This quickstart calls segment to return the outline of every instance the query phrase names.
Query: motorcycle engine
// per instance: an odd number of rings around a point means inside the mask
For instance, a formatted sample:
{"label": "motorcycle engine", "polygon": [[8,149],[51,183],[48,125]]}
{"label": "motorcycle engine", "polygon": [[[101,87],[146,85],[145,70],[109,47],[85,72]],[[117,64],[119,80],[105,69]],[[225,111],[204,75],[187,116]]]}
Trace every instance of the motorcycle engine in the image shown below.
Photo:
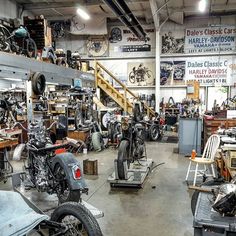
{"label": "motorcycle engine", "polygon": [[45,156],[36,155],[34,158],[35,158],[35,168],[37,171],[36,175],[35,176],[35,182],[36,188],[40,191],[47,191],[49,185],[48,176],[48,170],[47,166],[45,162],[46,161]]}

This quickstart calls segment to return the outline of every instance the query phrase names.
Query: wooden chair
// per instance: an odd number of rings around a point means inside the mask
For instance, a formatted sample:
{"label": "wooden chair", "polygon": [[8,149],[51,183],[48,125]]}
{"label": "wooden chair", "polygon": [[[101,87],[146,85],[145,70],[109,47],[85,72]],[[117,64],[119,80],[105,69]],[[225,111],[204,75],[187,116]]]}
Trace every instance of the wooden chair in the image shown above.
{"label": "wooden chair", "polygon": [[[216,177],[215,171],[214,168],[214,159],[218,148],[220,143],[220,138],[218,135],[214,134],[210,136],[206,143],[202,157],[197,157],[194,159],[189,158],[190,160],[186,177],[186,181],[188,180],[189,174],[190,172],[194,172],[194,177],[193,186],[197,185],[196,184],[196,180],[198,176],[202,176],[205,174],[205,176],[211,176]],[[212,174],[206,174],[207,169],[207,165],[211,167]],[[197,164],[196,165],[194,169],[191,169],[191,165],[193,164]],[[200,164],[201,165],[205,168],[203,169],[199,169]]]}

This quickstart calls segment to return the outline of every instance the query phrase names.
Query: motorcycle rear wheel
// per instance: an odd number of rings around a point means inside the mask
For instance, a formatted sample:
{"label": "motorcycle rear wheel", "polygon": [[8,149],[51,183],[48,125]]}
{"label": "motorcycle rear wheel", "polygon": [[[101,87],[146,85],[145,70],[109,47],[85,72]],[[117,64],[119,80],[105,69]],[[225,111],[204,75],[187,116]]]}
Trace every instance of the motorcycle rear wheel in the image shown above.
{"label": "motorcycle rear wheel", "polygon": [[81,204],[80,203],[68,202],[69,203],[64,203],[57,208],[56,209],[52,214],[51,216],[51,220],[56,222],[65,224],[68,228],[68,231],[63,235],[68,236],[72,235],[75,236],[85,236],[83,235],[90,236],[102,236],[102,233],[97,221],[90,211]]}
{"label": "motorcycle rear wheel", "polygon": [[129,159],[129,141],[127,140],[122,140],[119,146],[118,153],[117,163],[117,167],[118,175],[119,179],[125,179],[124,162],[125,161]]}
{"label": "motorcycle rear wheel", "polygon": [[65,173],[63,169],[60,164],[57,164],[54,169],[54,174],[57,179],[59,179],[59,187],[57,190],[57,195],[60,203],[71,202],[79,202],[81,197],[80,196],[80,190],[71,190],[67,179],[66,178]]}
{"label": "motorcycle rear wheel", "polygon": [[132,70],[129,74],[129,82],[133,84],[135,83],[135,75],[133,71]]}
{"label": "motorcycle rear wheel", "polygon": [[26,40],[26,56],[30,58],[35,58],[36,60],[37,56],[37,48],[36,44],[34,40],[30,38],[29,38],[27,39]]}

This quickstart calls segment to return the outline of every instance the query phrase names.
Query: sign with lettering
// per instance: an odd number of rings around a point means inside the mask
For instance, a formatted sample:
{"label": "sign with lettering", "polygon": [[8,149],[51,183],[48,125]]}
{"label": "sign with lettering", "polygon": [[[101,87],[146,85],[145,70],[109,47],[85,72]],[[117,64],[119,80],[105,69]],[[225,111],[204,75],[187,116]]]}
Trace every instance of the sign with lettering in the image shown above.
{"label": "sign with lettering", "polygon": [[224,57],[201,57],[199,58],[188,58],[186,61],[186,77],[185,75],[186,80],[196,80],[200,82],[200,85],[226,85],[230,83],[230,77],[228,74],[228,65],[230,61],[230,58]]}
{"label": "sign with lettering", "polygon": [[196,28],[194,29],[186,29],[185,36],[185,41],[184,52],[187,53],[210,53],[227,52],[231,52],[235,51],[236,47],[236,30],[235,26],[222,26],[220,27]]}

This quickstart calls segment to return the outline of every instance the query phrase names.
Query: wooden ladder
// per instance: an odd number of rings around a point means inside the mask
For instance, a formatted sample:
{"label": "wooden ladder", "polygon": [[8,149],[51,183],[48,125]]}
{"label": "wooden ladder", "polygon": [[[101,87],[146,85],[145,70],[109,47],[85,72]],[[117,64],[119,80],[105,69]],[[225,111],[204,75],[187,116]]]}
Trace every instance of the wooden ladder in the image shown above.
{"label": "wooden ladder", "polygon": [[[128,89],[126,85],[125,85],[116,78],[111,72],[98,62],[96,62],[95,65],[95,80],[96,88],[100,88],[101,89],[110,97],[126,112],[130,114],[132,114],[133,105],[130,101],[130,100],[134,100],[139,101],[139,97],[138,97],[132,92]],[[148,117],[149,116],[153,116],[155,115],[155,111],[145,104],[144,105],[145,110],[146,109]],[[115,88],[112,84],[117,84],[119,88],[120,89]],[[122,90],[124,92],[122,93],[118,90]]]}

